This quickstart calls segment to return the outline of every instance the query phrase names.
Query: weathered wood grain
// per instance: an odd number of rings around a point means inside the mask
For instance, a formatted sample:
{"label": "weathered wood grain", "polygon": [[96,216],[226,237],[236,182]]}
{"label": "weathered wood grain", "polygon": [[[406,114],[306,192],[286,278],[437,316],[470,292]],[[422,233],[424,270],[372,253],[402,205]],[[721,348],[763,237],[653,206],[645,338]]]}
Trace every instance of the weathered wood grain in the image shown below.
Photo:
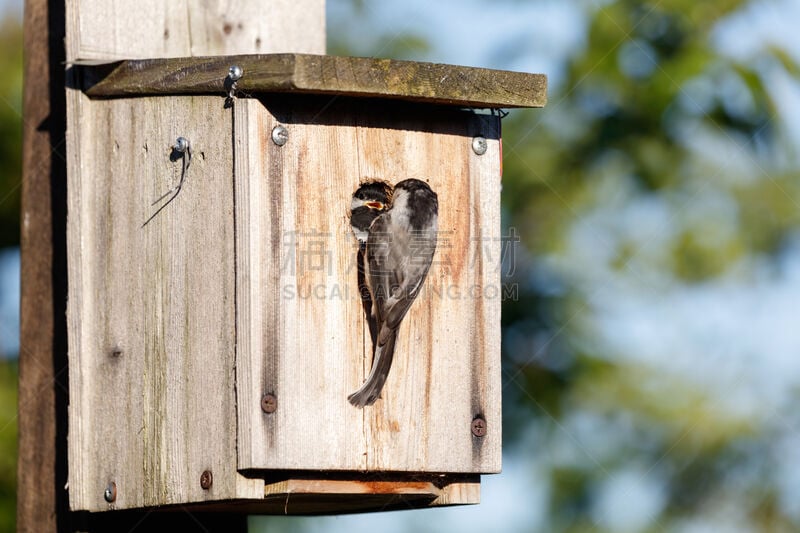
{"label": "weathered wood grain", "polygon": [[123,61],[117,65],[82,66],[83,87],[90,96],[105,97],[131,95],[180,94],[223,94],[226,90],[225,81],[230,65],[242,67],[244,75],[237,83],[240,94],[273,93],[305,93],[389,98],[466,107],[500,108],[541,107],[546,104],[546,75],[532,74],[429,63],[383,59],[327,56],[303,54],[274,54],[218,57],[193,57]]}
{"label": "weathered wood grain", "polygon": [[103,60],[192,56],[222,54],[243,54],[285,52],[325,53],[325,0],[299,0],[241,1],[205,0],[201,2],[189,0],[109,0],[100,2],[84,0],[66,0],[67,12],[67,62],[86,60]]}
{"label": "weathered wood grain", "polygon": [[[241,479],[236,469],[234,260],[231,114],[213,97],[187,97],[83,102],[91,107],[92,122],[70,133],[69,260],[70,400],[70,496],[73,509],[101,510],[259,496],[264,481]],[[192,142],[192,157],[181,193],[146,226],[142,226],[161,204],[152,202],[179,183],[183,161],[171,156],[171,146],[180,135]],[[103,488],[112,480],[117,486],[117,501],[110,505],[103,500]],[[202,490],[199,478],[205,469],[213,472],[213,487]],[[72,92],[72,99],[86,99],[79,92]]]}
{"label": "weathered wood grain", "polygon": [[[236,159],[237,313],[237,383],[239,427],[239,463],[242,470],[279,469],[468,473],[497,472],[500,468],[501,432],[499,346],[500,295],[499,248],[500,155],[497,117],[462,111],[376,103],[368,105],[349,99],[296,100],[271,98],[265,101],[241,100],[236,103]],[[439,195],[441,231],[436,255],[424,289],[401,326],[393,367],[380,401],[362,410],[347,403],[347,395],[360,385],[372,364],[370,342],[356,288],[356,242],[350,230],[348,216],[351,194],[362,180],[378,178],[396,182],[408,177],[426,180]],[[288,129],[289,140],[282,148],[273,143],[269,132],[280,123]],[[486,419],[489,430],[485,437],[473,437],[470,423],[478,414]],[[277,396],[277,410],[269,415],[260,410],[260,399],[266,392]],[[471,148],[474,135],[486,136],[489,148],[483,156],[476,155]]]}

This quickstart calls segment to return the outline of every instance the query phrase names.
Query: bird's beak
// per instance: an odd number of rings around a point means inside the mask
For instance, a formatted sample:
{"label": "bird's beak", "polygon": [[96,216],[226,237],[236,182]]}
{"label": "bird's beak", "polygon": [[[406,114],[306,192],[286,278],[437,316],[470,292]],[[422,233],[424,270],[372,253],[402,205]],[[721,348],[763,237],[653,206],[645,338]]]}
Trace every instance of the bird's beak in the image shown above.
{"label": "bird's beak", "polygon": [[371,209],[381,210],[384,208],[384,204],[380,202],[366,202],[365,205]]}

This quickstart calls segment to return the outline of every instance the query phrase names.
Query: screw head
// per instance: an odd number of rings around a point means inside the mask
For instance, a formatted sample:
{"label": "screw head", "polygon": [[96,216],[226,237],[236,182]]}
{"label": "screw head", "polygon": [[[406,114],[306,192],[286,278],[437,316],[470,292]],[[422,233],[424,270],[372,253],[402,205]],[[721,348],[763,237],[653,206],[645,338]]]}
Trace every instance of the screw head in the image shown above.
{"label": "screw head", "polygon": [[487,427],[486,420],[481,416],[477,416],[472,420],[471,427],[472,434],[476,437],[484,437],[487,432]]}
{"label": "screw head", "polygon": [[109,482],[104,491],[104,500],[109,503],[115,502],[117,495],[117,490],[115,482],[111,481],[113,482]]}
{"label": "screw head", "polygon": [[277,399],[274,394],[268,393],[263,396],[261,400],[261,407],[262,411],[268,414],[274,413],[277,408]]}
{"label": "screw head", "polygon": [[205,490],[209,490],[213,483],[213,476],[211,470],[206,470],[201,473],[200,482],[201,488]]}
{"label": "screw head", "polygon": [[486,138],[482,136],[475,136],[472,141],[472,148],[475,154],[482,155],[486,153],[488,145]]}
{"label": "screw head", "polygon": [[189,148],[189,140],[182,136],[177,138],[175,143],[172,148],[177,152],[181,153],[185,153]]}
{"label": "screw head", "polygon": [[282,146],[287,143],[289,134],[287,129],[282,125],[278,125],[273,128],[271,135],[273,142],[278,146]]}
{"label": "screw head", "polygon": [[235,82],[239,80],[243,75],[243,70],[240,66],[236,65],[232,65],[229,69],[228,75],[231,81]]}

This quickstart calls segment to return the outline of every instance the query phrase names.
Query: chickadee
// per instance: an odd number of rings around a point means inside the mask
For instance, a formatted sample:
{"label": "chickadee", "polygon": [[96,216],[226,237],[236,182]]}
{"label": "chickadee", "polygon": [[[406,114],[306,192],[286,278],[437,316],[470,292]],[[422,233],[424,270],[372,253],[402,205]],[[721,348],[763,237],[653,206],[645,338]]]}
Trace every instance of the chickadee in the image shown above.
{"label": "chickadee", "polygon": [[392,187],[387,183],[380,181],[370,181],[362,184],[353,195],[351,203],[351,226],[360,244],[366,244],[368,235],[368,231],[370,226],[376,217],[391,207],[392,195]]}
{"label": "chickadee", "polygon": [[387,183],[380,181],[370,181],[362,184],[353,195],[351,203],[351,210],[350,217],[352,230],[359,242],[357,257],[358,290],[367,319],[373,347],[375,343],[377,334],[377,323],[372,313],[373,304],[372,297],[367,284],[365,255],[369,229],[373,221],[381,214],[391,207],[393,188]]}
{"label": "chickadee", "polygon": [[365,278],[372,302],[371,315],[375,322],[376,333],[373,337],[374,357],[371,371],[364,384],[347,398],[354,406],[361,407],[373,404],[379,397],[391,366],[398,328],[420,290],[429,270],[437,243],[438,215],[438,196],[424,181],[408,179],[395,184],[390,208],[376,216],[368,227],[365,250]]}

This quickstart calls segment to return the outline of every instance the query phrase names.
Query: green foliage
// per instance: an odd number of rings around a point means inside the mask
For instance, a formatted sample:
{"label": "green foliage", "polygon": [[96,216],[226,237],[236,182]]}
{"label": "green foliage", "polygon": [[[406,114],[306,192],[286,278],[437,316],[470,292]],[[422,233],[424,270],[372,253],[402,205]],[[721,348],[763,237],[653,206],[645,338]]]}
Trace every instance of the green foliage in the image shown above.
{"label": "green foliage", "polygon": [[0,145],[0,248],[19,244],[20,193],[22,152],[22,29],[18,19],[11,17],[0,20],[0,50],[4,50],[0,57],[0,71],[4,73],[0,78]]}
{"label": "green foliage", "polygon": [[16,503],[16,474],[17,440],[17,364],[0,360],[0,531],[13,531],[15,523]]}
{"label": "green foliage", "polygon": [[[504,122],[505,162],[503,200],[509,226],[516,226],[532,259],[516,279],[527,285],[519,300],[504,307],[504,370],[506,427],[519,428],[527,421],[547,429],[549,449],[573,445],[577,459],[565,465],[552,461],[549,519],[555,531],[615,530],[596,516],[602,482],[632,464],[645,465],[640,480],[654,480],[664,491],[663,509],[641,527],[669,529],[696,518],[714,521],[714,510],[733,504],[741,515],[737,527],[765,530],[791,530],[800,526],[786,511],[769,462],[771,439],[784,434],[752,412],[733,409],[700,379],[666,370],[667,361],[634,362],[621,350],[601,342],[630,324],[602,324],[603,305],[597,295],[612,290],[655,302],[676,290],[687,290],[723,279],[753,280],[749,264],[779,256],[800,222],[798,168],[765,65],[777,65],[797,81],[800,67],[785,50],[766,46],[757,60],[729,58],[715,50],[712,35],[722,19],[747,5],[742,1],[704,2],[677,0],[654,2],[616,1],[588,10],[588,33],[584,49],[569,61],[563,83],[551,90],[547,109],[512,113]],[[646,232],[636,229],[638,219],[621,215],[634,204],[665,211],[661,226]],[[591,420],[598,430],[584,438],[569,425],[577,420]],[[543,270],[546,281],[529,282],[532,272]],[[522,439],[526,431],[510,431],[507,436]],[[735,400],[736,388],[724,395]]]}

